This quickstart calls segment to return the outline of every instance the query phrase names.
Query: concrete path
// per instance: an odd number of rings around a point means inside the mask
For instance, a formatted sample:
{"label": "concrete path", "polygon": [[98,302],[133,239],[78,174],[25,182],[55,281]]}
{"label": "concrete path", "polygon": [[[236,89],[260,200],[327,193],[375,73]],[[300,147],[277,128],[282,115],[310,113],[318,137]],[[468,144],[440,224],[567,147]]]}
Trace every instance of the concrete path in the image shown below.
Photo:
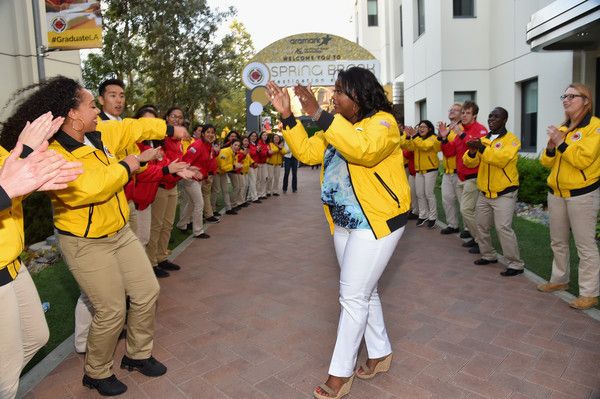
{"label": "concrete path", "polygon": [[[176,260],[182,270],[161,281],[154,356],[168,365],[169,372],[161,378],[150,379],[138,373],[115,369],[115,373],[130,388],[123,398],[310,398],[313,387],[324,381],[335,338],[339,309],[337,299],[338,271],[332,243],[319,200],[318,171],[305,168],[299,170],[300,192],[271,198],[209,228],[212,239],[193,242]],[[471,263],[477,258],[464,250],[458,237],[441,236],[438,229],[416,228],[411,221],[381,281],[381,293],[389,334],[395,351],[391,371],[368,382],[355,381],[348,399],[425,398],[600,398],[600,323],[582,312],[573,310],[557,296],[536,292],[534,283],[523,276],[502,279],[500,265],[478,267]],[[83,356],[72,354],[25,398],[95,398],[100,396],[81,385]],[[121,340],[115,355],[117,366],[125,349]]]}

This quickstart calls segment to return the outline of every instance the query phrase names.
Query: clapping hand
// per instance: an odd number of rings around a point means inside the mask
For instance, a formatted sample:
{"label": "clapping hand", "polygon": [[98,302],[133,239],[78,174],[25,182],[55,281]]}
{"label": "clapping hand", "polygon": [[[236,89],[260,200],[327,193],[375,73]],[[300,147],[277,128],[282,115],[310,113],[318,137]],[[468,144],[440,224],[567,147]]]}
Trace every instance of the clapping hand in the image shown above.
{"label": "clapping hand", "polygon": [[552,149],[560,145],[564,142],[564,136],[563,132],[562,132],[554,126],[549,126],[547,129],[548,139],[549,137],[548,144],[548,149]]}
{"label": "clapping hand", "polygon": [[282,89],[276,84],[272,81],[269,81],[266,86],[268,95],[271,102],[276,111],[280,113],[284,120],[292,115],[290,103],[290,99],[289,94],[286,89]]}
{"label": "clapping hand", "polygon": [[407,136],[413,138],[411,137],[415,136],[416,132],[415,128],[411,126],[406,126],[404,130]]}
{"label": "clapping hand", "polygon": [[298,84],[294,87],[294,93],[298,98],[301,104],[304,113],[310,116],[314,115],[319,109],[318,103],[311,89],[311,85],[305,86]]}
{"label": "clapping hand", "polygon": [[162,150],[160,146],[159,146],[155,148],[151,148],[144,151],[138,156],[139,161],[142,162],[148,162],[154,160],[160,159],[162,156]]}
{"label": "clapping hand", "polygon": [[438,123],[438,128],[439,136],[443,138],[444,139],[448,136],[450,128],[449,130],[449,128],[444,122],[440,121]]}
{"label": "clapping hand", "polygon": [[40,146],[44,141],[48,141],[59,129],[62,125],[65,119],[64,117],[53,118],[53,114],[49,111],[35,119],[33,122],[27,122],[19,136],[18,141],[34,150]]}

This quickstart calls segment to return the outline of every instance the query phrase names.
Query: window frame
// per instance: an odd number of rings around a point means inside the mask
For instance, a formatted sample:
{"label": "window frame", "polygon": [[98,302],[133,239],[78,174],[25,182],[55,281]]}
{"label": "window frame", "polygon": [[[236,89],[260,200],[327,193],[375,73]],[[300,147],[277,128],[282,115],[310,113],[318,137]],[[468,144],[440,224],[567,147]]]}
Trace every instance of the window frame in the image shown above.
{"label": "window frame", "polygon": [[[474,0],[453,0],[453,18],[457,19],[472,18],[477,18],[476,7],[476,1]],[[471,1],[472,5],[472,15],[467,15],[461,14],[463,15],[457,15],[455,11],[455,7],[457,3],[457,2],[461,2],[464,1]]]}
{"label": "window frame", "polygon": [[[539,122],[539,83],[538,76],[536,76],[519,82],[520,92],[520,129],[521,147],[520,152],[533,153],[537,152],[537,133]],[[536,86],[536,104],[535,119],[533,128],[529,129],[529,135],[527,136],[523,135],[527,132],[526,125],[528,121],[526,117],[526,96],[528,86],[535,82]]]}
{"label": "window frame", "polygon": [[[378,1],[376,0],[367,0],[367,26],[370,27],[378,27]],[[375,6],[375,14],[370,14],[369,11],[369,4],[373,4],[374,2]],[[371,21],[373,17],[374,21]]]}

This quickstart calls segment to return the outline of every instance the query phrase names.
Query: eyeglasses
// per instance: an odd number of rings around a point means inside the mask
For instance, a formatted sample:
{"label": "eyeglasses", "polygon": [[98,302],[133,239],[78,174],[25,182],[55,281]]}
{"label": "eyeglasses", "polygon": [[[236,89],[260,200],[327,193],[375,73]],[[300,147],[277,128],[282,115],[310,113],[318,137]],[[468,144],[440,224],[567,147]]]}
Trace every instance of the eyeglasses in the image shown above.
{"label": "eyeglasses", "polygon": [[563,100],[567,99],[572,100],[577,97],[581,97],[584,98],[585,96],[577,94],[564,94],[560,96],[560,99]]}

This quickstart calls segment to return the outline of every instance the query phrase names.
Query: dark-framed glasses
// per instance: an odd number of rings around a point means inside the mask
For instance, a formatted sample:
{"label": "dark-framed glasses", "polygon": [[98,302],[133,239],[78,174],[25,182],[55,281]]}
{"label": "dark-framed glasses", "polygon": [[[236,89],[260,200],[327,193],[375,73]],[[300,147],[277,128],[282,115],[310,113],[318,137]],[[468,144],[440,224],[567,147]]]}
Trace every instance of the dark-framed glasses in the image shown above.
{"label": "dark-framed glasses", "polygon": [[563,100],[567,99],[572,100],[577,97],[581,97],[584,98],[584,96],[579,94],[564,94],[560,96],[560,99]]}

